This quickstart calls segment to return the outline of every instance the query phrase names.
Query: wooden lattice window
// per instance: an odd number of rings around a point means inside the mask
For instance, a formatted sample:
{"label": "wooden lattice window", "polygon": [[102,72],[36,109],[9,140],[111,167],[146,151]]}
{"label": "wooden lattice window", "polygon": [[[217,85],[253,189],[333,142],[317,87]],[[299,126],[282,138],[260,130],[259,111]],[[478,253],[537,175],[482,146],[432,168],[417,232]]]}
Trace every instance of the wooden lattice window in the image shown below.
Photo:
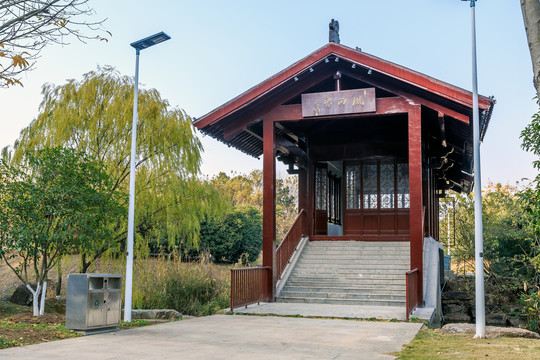
{"label": "wooden lattice window", "polygon": [[408,164],[400,163],[402,164],[397,164],[397,208],[410,208],[409,180],[409,171]]}
{"label": "wooden lattice window", "polygon": [[322,167],[315,167],[315,206],[316,210],[327,210],[327,169]]}
{"label": "wooden lattice window", "polygon": [[380,208],[385,209],[395,208],[395,174],[394,170],[395,164],[382,164],[381,162],[380,167]]}
{"label": "wooden lattice window", "polygon": [[361,179],[361,170],[360,166],[349,166],[346,171],[346,187],[347,195],[346,204],[348,209],[360,209],[361,189],[360,183]]}
{"label": "wooden lattice window", "polygon": [[346,201],[347,209],[379,209],[410,208],[409,181],[408,164],[395,162],[386,162],[382,161],[377,163],[364,163],[347,167],[345,177],[347,194],[346,195]]}
{"label": "wooden lattice window", "polygon": [[365,164],[363,167],[363,209],[376,209],[378,206],[378,195],[377,182],[378,178],[377,169],[377,164]]}

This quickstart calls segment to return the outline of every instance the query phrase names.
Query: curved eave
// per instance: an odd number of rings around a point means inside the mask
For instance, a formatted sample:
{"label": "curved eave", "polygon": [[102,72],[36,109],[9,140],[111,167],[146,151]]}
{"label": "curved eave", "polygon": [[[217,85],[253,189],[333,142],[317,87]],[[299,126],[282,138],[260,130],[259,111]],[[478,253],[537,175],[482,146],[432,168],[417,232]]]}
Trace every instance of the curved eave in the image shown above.
{"label": "curved eave", "polygon": [[495,98],[492,96],[489,98],[490,102],[490,106],[485,110],[483,112],[480,122],[481,127],[480,136],[480,141],[483,141],[486,132],[490,122],[493,111],[494,105],[495,107],[496,102]]}
{"label": "curved eave", "polygon": [[[225,118],[276,88],[328,57],[334,55],[378,72],[415,87],[437,95],[470,108],[472,107],[472,93],[468,91],[418,72],[371,55],[336,43],[329,43],[280,72],[255,86],[221,106],[196,120],[194,124],[197,128],[201,129]],[[479,95],[479,106],[482,111],[491,108],[492,99]]]}

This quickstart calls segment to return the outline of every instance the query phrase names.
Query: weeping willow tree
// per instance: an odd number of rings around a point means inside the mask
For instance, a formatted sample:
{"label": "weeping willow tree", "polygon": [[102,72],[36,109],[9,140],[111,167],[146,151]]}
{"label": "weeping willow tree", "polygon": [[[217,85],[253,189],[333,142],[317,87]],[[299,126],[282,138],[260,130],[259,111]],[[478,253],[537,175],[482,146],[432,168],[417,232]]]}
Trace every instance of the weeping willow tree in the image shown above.
{"label": "weeping willow tree", "polygon": [[[201,218],[221,210],[221,201],[218,193],[207,184],[198,180],[200,161],[201,143],[195,135],[190,118],[180,109],[171,107],[167,100],[162,99],[157,89],[139,90],[139,113],[136,168],[136,212],[135,217],[136,241],[142,242],[149,237],[157,238],[172,244],[192,246],[197,244]],[[61,86],[46,84],[42,88],[43,99],[38,117],[22,131],[20,137],[15,143],[12,161],[17,162],[21,160],[25,151],[58,146],[70,147],[85,153],[102,162],[114,183],[114,188],[127,192],[129,184],[131,132],[132,125],[134,82],[132,78],[122,76],[109,66],[84,74],[82,81],[72,80]],[[117,252],[123,250],[127,231],[127,218],[116,224],[115,242],[96,240],[91,249],[82,253],[80,270],[84,273],[93,262],[107,252]],[[124,201],[127,208],[127,197]]]}

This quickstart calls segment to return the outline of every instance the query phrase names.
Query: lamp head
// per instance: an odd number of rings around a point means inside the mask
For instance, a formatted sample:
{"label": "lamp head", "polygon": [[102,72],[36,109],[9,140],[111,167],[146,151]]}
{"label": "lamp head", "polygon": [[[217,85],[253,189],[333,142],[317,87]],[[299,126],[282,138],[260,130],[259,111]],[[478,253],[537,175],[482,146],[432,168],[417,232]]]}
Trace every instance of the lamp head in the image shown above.
{"label": "lamp head", "polygon": [[150,36],[132,43],[129,45],[139,51],[160,43],[170,39],[172,38],[164,32],[160,32],[158,33]]}

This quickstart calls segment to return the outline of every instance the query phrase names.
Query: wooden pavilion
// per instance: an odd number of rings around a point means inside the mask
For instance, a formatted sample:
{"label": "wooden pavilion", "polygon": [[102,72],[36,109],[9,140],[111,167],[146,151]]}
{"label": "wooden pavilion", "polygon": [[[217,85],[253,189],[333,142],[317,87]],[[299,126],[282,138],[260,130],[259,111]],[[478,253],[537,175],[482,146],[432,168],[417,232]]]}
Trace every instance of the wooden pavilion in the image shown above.
{"label": "wooden pavilion", "polygon": [[[416,273],[416,279],[407,287],[408,311],[422,302],[423,242],[425,237],[439,238],[439,200],[449,189],[470,192],[473,179],[472,136],[472,94],[468,91],[366,53],[340,44],[331,30],[331,41],[323,47],[195,121],[194,125],[204,133],[254,157],[263,156],[264,188],[263,219],[263,266],[237,275],[233,282],[237,305],[260,300],[274,301],[277,281],[300,238],[307,235],[310,241],[332,241],[339,240],[381,242],[396,241],[410,243],[410,269]],[[288,165],[289,173],[298,175],[299,218],[277,251],[275,233],[275,186],[276,160]],[[486,132],[495,101],[491,98],[479,96],[481,139]]]}

